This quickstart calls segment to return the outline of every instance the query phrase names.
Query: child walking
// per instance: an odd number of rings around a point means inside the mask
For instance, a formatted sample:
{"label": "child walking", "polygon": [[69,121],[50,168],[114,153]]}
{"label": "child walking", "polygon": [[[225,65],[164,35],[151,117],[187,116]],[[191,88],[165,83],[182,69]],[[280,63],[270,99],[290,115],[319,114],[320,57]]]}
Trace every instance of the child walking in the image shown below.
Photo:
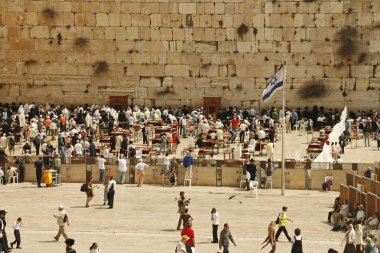
{"label": "child walking", "polygon": [[20,227],[23,224],[21,223],[22,219],[19,217],[14,223],[13,227],[14,229],[15,241],[11,242],[11,248],[13,248],[13,245],[16,244],[16,248],[19,249],[21,249],[20,244],[21,244]]}

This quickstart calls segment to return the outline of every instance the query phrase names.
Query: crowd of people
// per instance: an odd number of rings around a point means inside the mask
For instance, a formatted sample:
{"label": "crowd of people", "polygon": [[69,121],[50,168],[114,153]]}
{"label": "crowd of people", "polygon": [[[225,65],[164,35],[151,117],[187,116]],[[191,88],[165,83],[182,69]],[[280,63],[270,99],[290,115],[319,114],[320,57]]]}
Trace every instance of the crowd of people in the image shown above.
{"label": "crowd of people", "polygon": [[[18,166],[19,183],[24,181],[25,163],[35,161],[37,187],[41,187],[43,170],[54,170],[59,174],[62,163],[70,163],[72,158],[90,157],[97,161],[99,170],[99,183],[104,185],[104,204],[113,209],[116,184],[124,184],[131,157],[139,160],[135,166],[138,178],[138,186],[142,188],[146,169],[150,166],[143,162],[141,150],[137,149],[137,142],[153,147],[154,129],[149,126],[155,122],[170,127],[170,131],[158,134],[158,152],[162,155],[163,163],[161,172],[162,176],[170,179],[170,184],[175,185],[179,161],[175,156],[182,138],[188,138],[188,150],[182,161],[188,178],[192,178],[192,167],[197,160],[200,149],[208,145],[206,139],[211,139],[214,145],[225,145],[236,142],[254,149],[257,142],[267,140],[266,148],[267,152],[266,180],[270,180],[274,167],[273,162],[274,144],[279,133],[279,125],[284,117],[287,132],[293,131],[299,124],[306,125],[308,129],[318,130],[327,125],[332,126],[339,121],[339,110],[326,110],[322,107],[287,109],[283,111],[275,108],[263,109],[259,112],[252,108],[247,109],[229,108],[221,110],[215,115],[208,114],[203,108],[196,109],[184,106],[177,108],[153,108],[133,106],[119,111],[106,106],[92,105],[75,106],[26,104],[0,104],[0,122],[1,126],[0,149],[0,163],[13,156]],[[380,149],[380,130],[379,123],[380,115],[376,111],[363,112],[350,112],[346,124],[347,129],[342,138],[342,143],[334,143],[339,153],[344,153],[344,145],[351,139],[353,134],[359,132],[363,134],[365,146],[370,146],[370,139],[376,139]],[[347,204],[338,202],[330,217],[340,229],[343,225],[349,229],[346,235],[349,252],[352,243],[356,248],[356,240],[351,231],[356,226],[365,234],[368,227],[373,227],[374,223],[380,219],[376,216],[366,220],[362,215],[361,207],[354,213],[349,212]],[[177,229],[181,230],[181,238],[175,251],[190,253],[195,245],[194,231],[192,227],[193,221],[187,206],[190,200],[185,197],[182,191],[178,203],[180,217]],[[276,242],[283,231],[288,241],[293,243],[292,253],[302,252],[301,229],[295,229],[293,240],[288,234],[285,221],[291,221],[287,216],[287,207],[283,208],[277,219],[269,224],[267,243],[272,245],[271,252],[275,252]],[[224,253],[229,252],[229,242],[236,244],[226,222],[218,237],[219,214],[214,207],[211,213],[213,243],[218,243]],[[59,213],[54,215],[60,228],[54,239],[58,241],[61,235],[65,238],[67,252],[76,252],[72,248],[74,241],[66,235],[65,228],[69,223],[67,212],[60,205]],[[115,180],[105,173],[106,158],[114,158],[118,163],[119,177]],[[245,170],[248,191],[251,181],[257,181],[256,169],[253,158],[248,160]],[[85,206],[89,207],[94,194],[95,185],[91,176],[85,184],[86,201]],[[22,223],[20,218],[14,223],[15,239],[10,245],[20,247],[21,243],[20,230]],[[0,241],[3,252],[9,249],[7,238],[3,236]],[[361,243],[362,247],[377,244],[373,239],[365,237],[367,243]],[[240,160],[242,147],[238,144],[235,157]],[[101,252],[95,242],[90,248],[91,252]],[[16,157],[16,145],[20,146],[22,157]],[[5,227],[5,219],[0,224],[4,235]],[[105,145],[101,140],[105,136],[110,136]],[[0,215],[5,218],[5,210],[0,210]],[[279,227],[276,234],[274,231],[276,223]],[[350,125],[355,125],[357,129],[351,129]]]}

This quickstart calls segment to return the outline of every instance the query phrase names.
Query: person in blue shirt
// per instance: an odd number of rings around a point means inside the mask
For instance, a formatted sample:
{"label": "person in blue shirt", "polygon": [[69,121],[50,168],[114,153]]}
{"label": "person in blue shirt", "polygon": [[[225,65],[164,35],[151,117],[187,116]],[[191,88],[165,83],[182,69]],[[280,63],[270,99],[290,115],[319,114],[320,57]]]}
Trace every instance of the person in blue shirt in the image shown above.
{"label": "person in blue shirt", "polygon": [[186,156],[185,156],[183,161],[183,165],[186,169],[186,174],[189,179],[193,178],[192,177],[192,167],[194,163],[194,159],[190,152],[188,151]]}

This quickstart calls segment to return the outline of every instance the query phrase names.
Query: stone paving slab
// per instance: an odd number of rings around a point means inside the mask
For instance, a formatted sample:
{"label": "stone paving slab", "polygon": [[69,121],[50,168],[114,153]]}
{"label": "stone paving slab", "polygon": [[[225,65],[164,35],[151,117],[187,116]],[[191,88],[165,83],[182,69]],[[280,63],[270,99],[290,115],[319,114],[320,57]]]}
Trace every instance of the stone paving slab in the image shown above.
{"label": "stone paving slab", "polygon": [[[327,252],[330,247],[343,251],[339,244],[344,234],[330,231],[331,227],[325,221],[338,192],[328,192],[287,190],[285,196],[280,196],[280,190],[259,190],[259,196],[256,200],[248,193],[237,188],[215,187],[165,187],[144,185],[143,189],[131,185],[117,185],[114,210],[103,208],[103,188],[96,189],[91,208],[85,208],[85,194],[79,191],[80,184],[65,184],[61,187],[39,188],[29,183],[0,186],[1,209],[7,209],[7,233],[11,242],[14,238],[11,225],[17,217],[22,217],[24,225],[21,231],[23,249],[11,251],[20,253],[49,252],[64,252],[64,245],[62,237],[58,243],[53,240],[57,230],[56,220],[52,216],[57,210],[58,205],[63,204],[69,213],[70,223],[68,235],[76,240],[75,249],[79,252],[88,252],[92,242],[98,242],[103,253],[133,252],[138,253],[173,252],[179,236],[176,226],[178,219],[176,198],[181,190],[186,190],[186,196],[191,198],[189,212],[194,219],[193,225],[196,236],[196,253],[218,252],[217,246],[211,243],[211,230],[210,211],[213,206],[220,212],[221,224],[228,222],[238,246],[230,248],[232,253],[261,252],[269,252],[269,247],[260,252],[260,244],[266,236],[267,226],[270,220],[274,220],[283,205],[289,206],[288,215],[294,222],[287,225],[291,236],[295,228],[299,227],[302,231],[304,242],[304,252],[311,253]],[[290,245],[282,234],[276,253],[290,252]]]}

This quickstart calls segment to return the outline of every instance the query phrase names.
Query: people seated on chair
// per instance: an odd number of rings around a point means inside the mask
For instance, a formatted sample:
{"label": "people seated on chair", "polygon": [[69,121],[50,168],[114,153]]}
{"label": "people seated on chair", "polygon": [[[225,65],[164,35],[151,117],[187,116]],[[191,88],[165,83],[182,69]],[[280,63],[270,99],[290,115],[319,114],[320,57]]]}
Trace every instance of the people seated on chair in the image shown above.
{"label": "people seated on chair", "polygon": [[359,205],[358,203],[354,203],[353,207],[351,208],[350,206],[349,211],[348,218],[352,218],[356,217],[356,215],[359,210]]}
{"label": "people seated on chair", "polygon": [[333,211],[330,211],[328,214],[328,219],[327,219],[330,224],[331,222],[331,217],[332,217],[334,213],[339,213],[340,203],[340,197],[338,196],[337,198],[336,196],[333,207]]}
{"label": "people seated on chair", "polygon": [[333,180],[329,179],[327,181],[322,184],[322,190],[325,191],[331,191],[331,187],[333,184]]}
{"label": "people seated on chair", "polygon": [[359,205],[358,210],[355,217],[351,219],[350,218],[347,222],[347,224],[353,224],[353,226],[357,225],[358,224],[363,224],[365,219],[365,214],[364,207],[363,205]]}
{"label": "people seated on chair", "polygon": [[379,225],[379,216],[377,212],[376,211],[373,215],[366,220],[365,220],[363,228],[363,235],[366,237],[369,233],[369,231],[373,230],[377,230]]}
{"label": "people seated on chair", "polygon": [[218,141],[224,141],[224,134],[222,129],[218,129],[216,132],[216,137]]}
{"label": "people seated on chair", "polygon": [[334,223],[338,225],[342,220],[347,218],[349,209],[348,200],[345,200],[344,204],[341,205],[339,209],[340,209],[338,213],[334,213],[333,216]]}

